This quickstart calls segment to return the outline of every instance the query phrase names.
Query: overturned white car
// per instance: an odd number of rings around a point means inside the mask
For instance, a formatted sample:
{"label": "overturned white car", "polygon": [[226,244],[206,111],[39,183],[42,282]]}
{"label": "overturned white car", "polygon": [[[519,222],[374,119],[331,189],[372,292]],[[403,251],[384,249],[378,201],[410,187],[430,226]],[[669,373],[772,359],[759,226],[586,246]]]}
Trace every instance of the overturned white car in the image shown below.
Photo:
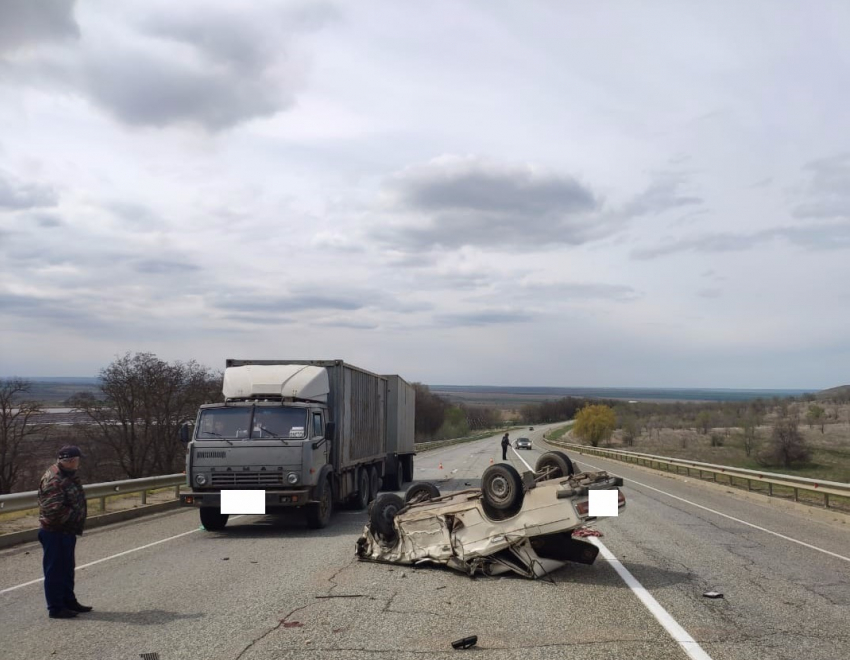
{"label": "overturned white car", "polygon": [[541,456],[532,472],[519,473],[512,465],[504,463],[490,466],[483,472],[481,487],[442,496],[433,484],[423,482],[410,486],[404,499],[395,494],[383,493],[376,498],[369,510],[370,521],[356,545],[356,554],[362,560],[411,565],[425,563],[443,564],[472,576],[478,573],[493,575],[511,571],[530,578],[541,578],[571,561],[592,565],[599,551],[595,545],[572,537],[572,532],[594,520],[588,514],[590,490],[618,490],[618,510],[625,508],[625,497],[621,491],[622,479],[603,472],[576,473],[570,460],[563,452],[552,451]]}

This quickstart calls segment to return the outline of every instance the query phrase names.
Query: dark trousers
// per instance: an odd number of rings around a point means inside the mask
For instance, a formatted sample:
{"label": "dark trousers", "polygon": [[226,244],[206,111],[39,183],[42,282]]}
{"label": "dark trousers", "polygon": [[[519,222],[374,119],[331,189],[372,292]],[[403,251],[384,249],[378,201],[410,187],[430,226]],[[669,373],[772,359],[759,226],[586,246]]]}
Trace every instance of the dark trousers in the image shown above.
{"label": "dark trousers", "polygon": [[507,446],[503,446],[502,448],[502,452],[503,456],[502,455],[502,460],[507,460]]}
{"label": "dark trousers", "polygon": [[45,596],[49,610],[59,610],[76,601],[74,590],[76,536],[73,534],[40,530],[38,537],[44,551],[43,562]]}

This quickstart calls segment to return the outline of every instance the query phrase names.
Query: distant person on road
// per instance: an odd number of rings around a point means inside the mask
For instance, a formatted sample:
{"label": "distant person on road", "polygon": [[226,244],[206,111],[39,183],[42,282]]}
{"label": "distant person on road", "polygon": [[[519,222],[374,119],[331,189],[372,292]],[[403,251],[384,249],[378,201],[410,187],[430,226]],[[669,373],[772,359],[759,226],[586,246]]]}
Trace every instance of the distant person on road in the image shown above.
{"label": "distant person on road", "polygon": [[90,612],[93,608],[79,603],[74,592],[76,537],[82,535],[87,515],[87,505],[81,481],[76,474],[82,454],[77,446],[66,445],[59,450],[57,462],[46,471],[41,480],[38,492],[40,530],[38,536],[44,552],[43,563],[45,597],[50,618],[70,619],[82,612]]}
{"label": "distant person on road", "polygon": [[502,461],[507,460],[507,448],[511,446],[509,438],[509,434],[506,432],[501,441],[502,453]]}

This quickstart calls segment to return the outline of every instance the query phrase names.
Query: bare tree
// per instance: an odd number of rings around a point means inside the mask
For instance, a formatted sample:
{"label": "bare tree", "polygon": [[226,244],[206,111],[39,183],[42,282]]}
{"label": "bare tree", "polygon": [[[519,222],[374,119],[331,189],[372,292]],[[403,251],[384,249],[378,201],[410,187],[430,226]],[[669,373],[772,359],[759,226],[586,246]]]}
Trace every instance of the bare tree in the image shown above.
{"label": "bare tree", "polygon": [[192,361],[185,363],[168,363],[149,353],[126,354],[116,360],[100,372],[103,401],[86,397],[72,398],[72,405],[87,414],[93,425],[97,439],[113,453],[122,469],[130,479],[157,474],[166,474],[179,470],[184,456],[184,447],[179,443],[178,432],[181,422],[194,417],[199,405],[220,399],[220,376]]}
{"label": "bare tree", "polygon": [[759,421],[754,415],[750,414],[739,420],[738,425],[741,430],[741,432],[745,454],[749,457],[752,453],[756,446],[758,436],[757,431]]}
{"label": "bare tree", "polygon": [[32,382],[20,378],[0,379],[0,494],[9,494],[19,480],[24,460],[31,452],[27,451],[26,442],[34,439],[43,433],[44,427],[32,423],[34,416],[43,412],[39,403],[24,398],[31,391]]}
{"label": "bare tree", "polygon": [[774,424],[770,444],[769,453],[761,458],[763,462],[767,462],[787,468],[792,466],[796,463],[807,463],[810,459],[810,452],[801,433],[798,429],[798,422],[796,418],[788,416],[779,418]]}

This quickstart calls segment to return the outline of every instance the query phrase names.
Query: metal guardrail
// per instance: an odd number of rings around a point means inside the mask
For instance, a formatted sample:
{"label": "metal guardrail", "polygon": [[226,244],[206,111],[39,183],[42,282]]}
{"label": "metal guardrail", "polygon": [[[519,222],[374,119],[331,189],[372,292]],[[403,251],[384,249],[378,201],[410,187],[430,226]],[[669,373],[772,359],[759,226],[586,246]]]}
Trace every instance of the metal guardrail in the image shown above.
{"label": "metal guardrail", "polygon": [[823,495],[824,507],[830,507],[830,494],[850,498],[850,484],[839,482],[820,480],[778,473],[764,472],[715,464],[705,463],[622,450],[598,448],[555,440],[546,440],[550,443],[572,449],[580,453],[618,460],[668,471],[675,467],[676,474],[681,474],[681,468],[685,468],[687,474],[691,477],[691,470],[696,471],[701,479],[705,473],[710,474],[716,483],[720,475],[729,479],[729,485],[735,485],[733,479],[745,480],[747,489],[750,492],[754,483],[766,483],[769,496],[774,496],[774,485],[792,489],[794,501],[799,501],[799,490]]}
{"label": "metal guardrail", "polygon": [[[107,497],[119,494],[126,494],[141,493],[141,503],[146,504],[147,491],[159,488],[175,486],[175,497],[179,497],[179,488],[186,483],[186,477],[183,473],[175,475],[164,475],[137,479],[125,480],[86,485],[83,488],[87,500],[100,499],[101,511],[105,511]],[[38,491],[29,491],[28,492],[0,495],[0,513],[11,512],[38,508]]]}

